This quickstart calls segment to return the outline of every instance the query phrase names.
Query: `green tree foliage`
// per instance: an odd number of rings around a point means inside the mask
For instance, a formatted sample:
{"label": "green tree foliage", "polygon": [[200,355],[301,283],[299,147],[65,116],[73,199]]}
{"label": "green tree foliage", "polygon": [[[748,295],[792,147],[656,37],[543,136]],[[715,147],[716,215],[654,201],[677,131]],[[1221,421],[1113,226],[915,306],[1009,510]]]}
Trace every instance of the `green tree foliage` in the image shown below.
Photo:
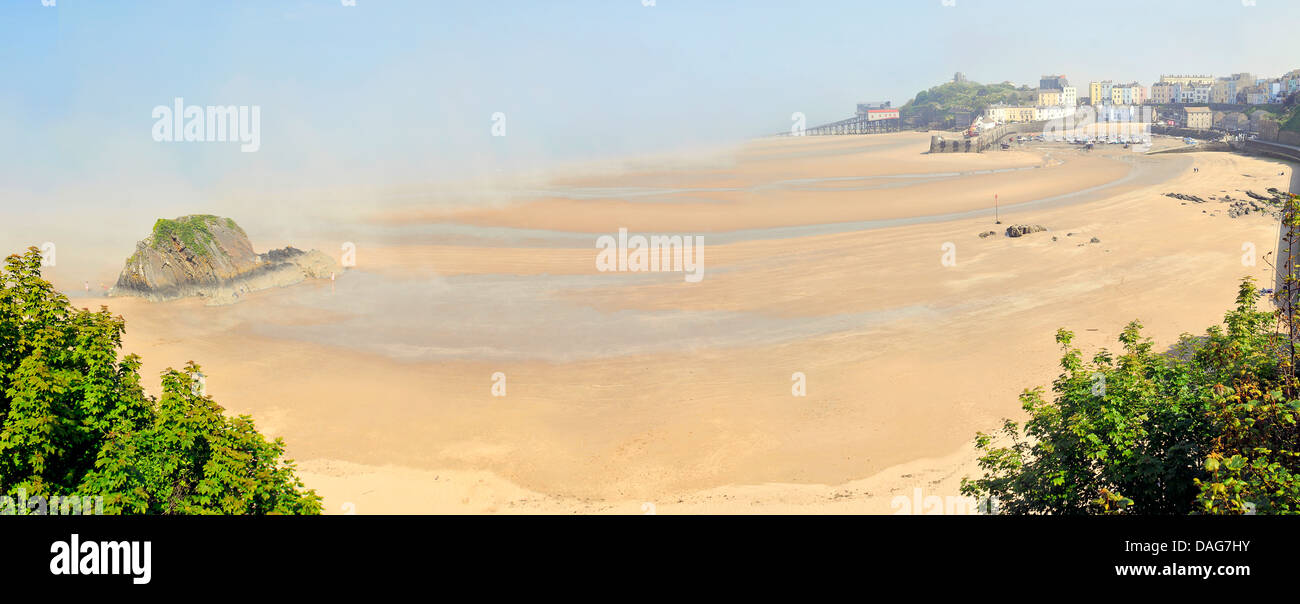
{"label": "green tree foliage", "polygon": [[1296,92],[1288,96],[1284,103],[1284,111],[1282,115],[1279,119],[1281,129],[1293,132],[1300,132],[1300,92]]}
{"label": "green tree foliage", "polygon": [[156,249],[171,249],[171,239],[178,239],[193,253],[200,256],[206,256],[215,240],[211,227],[223,222],[228,229],[244,234],[243,230],[230,218],[223,219],[212,215],[187,215],[174,220],[168,219],[160,219],[156,221],[152,234],[152,246]]}
{"label": "green tree foliage", "polygon": [[321,499],[295,476],[292,461],[283,460],[283,441],[266,441],[247,416],[228,418],[221,407],[195,388],[199,367],[191,361],[182,372],[170,368],[163,373],[161,400],[145,395],[139,376],[140,360],[136,355],[118,356],[126,323],[103,307],[97,312],[75,308],[41,276],[39,251],[33,247],[26,254],[9,256],[0,272],[0,492],[15,497],[21,489],[28,497],[103,497],[105,513],[172,514],[317,514]]}
{"label": "green tree foliage", "polygon": [[[1046,401],[1042,387],[1024,391],[1020,399],[1029,419],[1022,424],[1007,420],[999,435],[978,433],[976,440],[983,477],[963,480],[962,493],[972,497],[995,497],[1002,511],[1013,514],[1227,514],[1300,512],[1300,391],[1297,387],[1294,317],[1287,300],[1297,299],[1294,275],[1277,295],[1279,310],[1269,313],[1256,308],[1261,295],[1250,278],[1242,280],[1234,309],[1225,314],[1223,325],[1211,327],[1202,338],[1185,335],[1169,352],[1155,352],[1137,322],[1130,323],[1119,338],[1122,354],[1101,350],[1088,361],[1071,345],[1073,334],[1061,329],[1056,336],[1064,351],[1060,364],[1063,371],[1053,384],[1054,400]],[[1291,199],[1285,220],[1296,227],[1298,198]]]}
{"label": "green tree foliage", "polygon": [[1009,82],[987,85],[971,82],[949,82],[917,93],[915,97],[900,108],[900,117],[904,119],[914,116],[931,116],[935,119],[951,118],[953,110],[964,110],[982,113],[988,106],[1000,103],[1011,105],[1031,105],[1036,103],[1036,91],[1026,87],[1016,87]]}

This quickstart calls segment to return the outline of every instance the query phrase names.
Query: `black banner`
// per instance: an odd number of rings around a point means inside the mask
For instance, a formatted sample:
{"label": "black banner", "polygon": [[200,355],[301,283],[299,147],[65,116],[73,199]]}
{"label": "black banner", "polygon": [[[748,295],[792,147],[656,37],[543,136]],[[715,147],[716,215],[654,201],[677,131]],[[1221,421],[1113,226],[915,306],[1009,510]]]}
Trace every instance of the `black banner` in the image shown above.
{"label": "black banner", "polygon": [[1001,577],[1020,582],[1063,581],[1185,589],[1279,583],[1293,575],[1297,521],[1281,517],[1173,518],[865,516],[849,517],[446,517],[361,516],[341,517],[2,517],[7,564],[0,565],[7,579],[42,583],[61,589],[133,593],[253,580],[273,591],[315,590],[376,584],[418,587],[432,579],[458,581],[473,573],[498,573],[518,586],[528,579],[548,583],[574,575],[633,576],[639,573],[701,573],[704,569],[735,568],[778,582],[827,573],[889,582],[980,581]]}

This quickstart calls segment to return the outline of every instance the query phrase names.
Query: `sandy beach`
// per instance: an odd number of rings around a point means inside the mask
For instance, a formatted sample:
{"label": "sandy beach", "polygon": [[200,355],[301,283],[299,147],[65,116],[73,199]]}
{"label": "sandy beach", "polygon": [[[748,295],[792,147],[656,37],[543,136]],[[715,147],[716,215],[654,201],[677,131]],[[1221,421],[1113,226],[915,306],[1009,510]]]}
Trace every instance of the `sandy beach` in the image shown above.
{"label": "sandy beach", "polygon": [[[84,241],[47,275],[80,306],[105,305],[128,320],[124,350],[143,356],[146,387],[157,392],[157,372],[195,359],[207,373],[207,391],[231,413],[251,414],[265,433],[283,438],[306,483],[324,496],[326,513],[894,513],[898,497],[957,495],[960,479],[977,473],[971,440],[1020,414],[1019,392],[1048,384],[1058,372],[1055,330],[1071,328],[1084,349],[1114,348],[1125,323],[1138,318],[1160,348],[1221,320],[1243,275],[1269,283],[1279,224],[1267,215],[1228,216],[1226,203],[1191,204],[1164,196],[1172,192],[1208,197],[1295,188],[1293,167],[1273,160],[1221,153],[1145,155],[1104,145],[1089,153],[1065,144],[1033,144],[986,154],[926,154],[929,134],[909,132],[874,136],[781,138],[754,141],[701,164],[568,174],[489,206],[431,204],[394,198],[328,213],[286,242],[282,227],[236,203],[216,202],[202,211],[237,219],[260,250],[291,244],[337,255],[344,241],[356,243],[358,265],[336,279],[254,294],[231,306],[84,296],[83,281],[112,282],[133,245],[159,216],[115,213],[113,221],[132,225],[118,237],[89,240],[74,230],[94,223],[46,226],[50,241]],[[680,273],[599,272],[594,241],[620,230],[704,237],[703,280],[691,284]],[[1049,230],[1014,239],[1001,234],[1011,224],[1040,224]],[[9,251],[41,243],[3,234]],[[1244,244],[1254,244],[1258,262],[1243,264]],[[802,374],[807,396],[791,394]]]}

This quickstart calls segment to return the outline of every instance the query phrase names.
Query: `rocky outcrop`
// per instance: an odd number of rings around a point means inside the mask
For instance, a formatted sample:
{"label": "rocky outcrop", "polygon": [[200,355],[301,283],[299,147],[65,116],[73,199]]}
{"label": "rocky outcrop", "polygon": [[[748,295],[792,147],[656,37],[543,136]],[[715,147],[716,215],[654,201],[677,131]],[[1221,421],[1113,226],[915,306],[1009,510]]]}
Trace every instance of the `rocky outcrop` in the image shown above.
{"label": "rocky outcrop", "polygon": [[1006,236],[1015,238],[1034,233],[1047,231],[1048,229],[1040,225],[1011,225],[1006,230]]}
{"label": "rocky outcrop", "polygon": [[1282,212],[1281,208],[1271,206],[1252,201],[1242,200],[1232,200],[1226,214],[1231,218],[1236,218],[1252,214],[1266,215],[1270,215],[1280,220],[1282,216]]}
{"label": "rocky outcrop", "polygon": [[1195,203],[1205,203],[1205,200],[1197,196],[1178,193],[1166,193],[1165,196],[1172,198]]}
{"label": "rocky outcrop", "polygon": [[231,219],[208,215],[190,215],[171,220],[162,219],[156,222],[151,236],[139,242],[109,295],[141,297],[153,301],[164,301],[190,297],[204,297],[212,304],[227,304],[235,302],[245,293],[296,284],[310,278],[327,278],[341,270],[333,259],[318,251],[307,252],[289,247],[260,254],[255,252],[245,232]]}
{"label": "rocky outcrop", "polygon": [[[1222,197],[1211,196],[1210,200],[1228,204],[1227,214],[1231,219],[1254,214],[1271,216],[1275,219],[1280,219],[1287,200],[1287,194],[1274,188],[1268,188],[1269,195],[1264,195],[1248,190],[1244,191],[1250,199],[1236,199],[1224,191]],[[1188,202],[1200,204],[1208,202],[1198,196],[1176,193],[1165,193],[1166,197],[1183,200],[1185,206]],[[1202,212],[1211,215],[1217,215],[1218,210]]]}

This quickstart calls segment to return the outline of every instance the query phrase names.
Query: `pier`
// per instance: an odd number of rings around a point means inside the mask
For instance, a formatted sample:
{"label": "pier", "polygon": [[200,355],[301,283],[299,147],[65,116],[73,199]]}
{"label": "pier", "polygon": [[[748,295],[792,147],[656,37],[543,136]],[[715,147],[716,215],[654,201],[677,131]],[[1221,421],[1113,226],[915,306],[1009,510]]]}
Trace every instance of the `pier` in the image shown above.
{"label": "pier", "polygon": [[854,116],[843,120],[806,128],[801,131],[782,134],[797,136],[856,135],[879,134],[900,131],[900,116],[899,109],[890,107],[889,101],[882,103],[859,103]]}

